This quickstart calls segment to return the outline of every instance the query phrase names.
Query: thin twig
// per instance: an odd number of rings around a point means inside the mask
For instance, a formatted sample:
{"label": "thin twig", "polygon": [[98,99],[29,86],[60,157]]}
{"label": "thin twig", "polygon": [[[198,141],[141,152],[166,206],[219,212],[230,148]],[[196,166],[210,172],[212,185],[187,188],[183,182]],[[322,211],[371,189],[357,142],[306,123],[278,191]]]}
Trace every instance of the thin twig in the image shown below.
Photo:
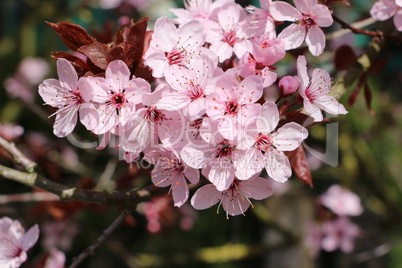
{"label": "thin twig", "polygon": [[128,210],[124,210],[113,222],[107,229],[103,231],[102,235],[91,245],[83,252],[77,257],[73,259],[73,261],[69,268],[75,268],[90,255],[92,255],[94,252],[105,239],[119,226],[130,213],[130,211]]}
{"label": "thin twig", "polygon": [[[351,33],[352,33],[350,29],[346,28],[347,29],[344,28],[337,31],[330,33],[329,32],[326,36],[326,40],[333,40],[343,36],[344,35]],[[358,29],[366,27],[378,21],[371,17],[360,21],[356,22],[350,25],[353,29],[354,28]]]}
{"label": "thin twig", "polygon": [[384,32],[378,31],[372,31],[353,27],[353,26],[345,22],[336,16],[337,15],[332,14],[333,20],[340,24],[342,28],[347,29],[356,34],[360,34],[369,36],[373,37],[377,37],[383,39],[387,39],[399,42],[402,42],[402,36],[392,35],[382,33]]}
{"label": "thin twig", "polygon": [[12,157],[16,164],[20,165],[28,172],[33,172],[35,167],[36,167],[36,163],[30,160],[16,147],[14,143],[8,141],[1,137],[0,138],[0,147],[4,149],[7,153],[9,153]]}
{"label": "thin twig", "polygon": [[59,200],[61,199],[57,196],[51,193],[45,192],[34,192],[30,193],[14,194],[0,195],[0,204],[5,204],[13,202],[30,202],[49,201],[54,201]]}

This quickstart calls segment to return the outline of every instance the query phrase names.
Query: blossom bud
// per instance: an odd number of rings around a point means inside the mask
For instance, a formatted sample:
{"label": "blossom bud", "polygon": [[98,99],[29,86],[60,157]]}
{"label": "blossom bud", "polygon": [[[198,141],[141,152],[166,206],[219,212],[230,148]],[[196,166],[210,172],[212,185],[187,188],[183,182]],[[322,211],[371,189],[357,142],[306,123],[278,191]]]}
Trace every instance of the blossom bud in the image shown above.
{"label": "blossom bud", "polygon": [[286,76],[282,78],[281,78],[279,82],[279,84],[280,92],[281,96],[285,96],[293,94],[298,89],[300,84],[297,78],[296,78],[292,76]]}

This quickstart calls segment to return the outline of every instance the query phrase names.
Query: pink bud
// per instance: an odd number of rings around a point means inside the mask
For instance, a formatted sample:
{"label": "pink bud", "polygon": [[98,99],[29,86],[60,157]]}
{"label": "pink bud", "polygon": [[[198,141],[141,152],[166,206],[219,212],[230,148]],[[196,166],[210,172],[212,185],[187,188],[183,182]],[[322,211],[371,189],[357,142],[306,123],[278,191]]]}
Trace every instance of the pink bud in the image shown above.
{"label": "pink bud", "polygon": [[279,87],[281,91],[280,94],[283,96],[290,95],[294,93],[298,89],[300,84],[297,78],[296,78],[292,76],[286,76],[279,80]]}

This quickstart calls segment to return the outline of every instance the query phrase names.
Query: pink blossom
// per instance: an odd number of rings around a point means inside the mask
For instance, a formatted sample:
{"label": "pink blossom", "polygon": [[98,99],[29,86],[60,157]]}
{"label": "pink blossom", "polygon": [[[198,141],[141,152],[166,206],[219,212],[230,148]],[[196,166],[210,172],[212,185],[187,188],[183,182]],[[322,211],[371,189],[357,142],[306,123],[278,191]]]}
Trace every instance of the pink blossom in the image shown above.
{"label": "pink blossom", "polygon": [[245,30],[252,36],[256,37],[267,33],[274,37],[276,36],[275,29],[275,24],[274,20],[269,11],[270,9],[270,5],[272,4],[272,0],[259,0],[261,8],[256,7],[251,5],[246,7],[246,11],[250,14],[247,18],[247,26]]}
{"label": "pink blossom", "polygon": [[370,11],[371,16],[377,20],[382,21],[386,20],[392,17],[393,15],[393,20],[394,24],[398,31],[402,31],[402,1],[400,0],[378,0],[380,1],[376,1]]}
{"label": "pink blossom", "polygon": [[161,149],[152,151],[146,154],[144,158],[149,162],[155,165],[151,173],[152,182],[158,187],[165,187],[170,186],[170,190],[172,194],[175,206],[180,207],[187,201],[189,195],[189,191],[186,178],[193,184],[198,182],[199,178],[199,170],[189,167],[182,161],[180,156],[177,152],[162,148]]}
{"label": "pink blossom", "polygon": [[13,124],[9,124],[5,123],[7,124],[0,124],[0,136],[7,140],[11,141],[17,138],[23,134],[24,133],[24,129],[22,126]]}
{"label": "pink blossom", "polygon": [[234,54],[240,59],[244,54],[252,49],[252,44],[249,39],[249,35],[245,32],[246,26],[245,19],[247,14],[242,7],[234,3],[228,3],[217,9],[218,23],[212,25],[210,33],[207,37],[207,42],[211,43],[210,49],[218,56],[220,63],[230,58]]}
{"label": "pink blossom", "polygon": [[354,193],[346,189],[344,189],[338,185],[332,185],[325,193],[320,196],[320,200],[322,204],[331,210],[339,216],[355,216],[360,215],[363,211],[363,209],[360,202],[360,198]]}
{"label": "pink blossom", "polygon": [[331,114],[335,115],[342,114],[346,114],[347,112],[343,105],[338,102],[334,97],[330,95],[331,89],[331,80],[329,74],[325,70],[318,68],[313,70],[311,81],[309,78],[307,72],[306,60],[304,56],[299,56],[297,60],[297,67],[298,77],[301,81],[299,91],[300,95],[303,100],[303,105],[305,110],[307,114],[314,118],[316,122],[323,120],[323,116],[320,110],[321,109]]}
{"label": "pink blossom", "polygon": [[87,82],[91,87],[93,95],[92,102],[99,104],[96,109],[96,115],[93,117],[97,118],[97,124],[91,126],[90,129],[96,134],[103,134],[113,129],[118,125],[124,126],[136,110],[136,104],[141,103],[143,94],[150,92],[150,84],[143,79],[134,77],[130,78],[131,74],[126,64],[120,60],[116,60],[109,63],[105,73],[105,78],[97,77],[88,77]]}
{"label": "pink blossom", "polygon": [[165,71],[169,71],[169,67],[173,65],[183,66],[187,66],[193,58],[197,55],[208,53],[208,49],[202,47],[205,41],[205,34],[202,32],[204,27],[202,23],[194,20],[187,23],[177,29],[172,20],[166,17],[161,17],[156,21],[150,47],[145,56],[145,63],[152,68],[152,73],[154,77],[159,78],[164,76]]}
{"label": "pink blossom", "polygon": [[319,55],[323,52],[325,45],[325,36],[320,27],[329,27],[333,22],[331,13],[327,6],[321,4],[317,4],[317,0],[294,0],[296,8],[283,1],[277,1],[271,4],[270,11],[275,20],[296,22],[287,27],[278,35],[278,39],[283,40],[286,50],[293,49],[299,47],[305,39],[311,53],[315,56]]}
{"label": "pink blossom", "polygon": [[191,203],[194,208],[200,210],[209,208],[219,202],[218,211],[221,205],[226,212],[226,215],[236,216],[245,213],[252,203],[249,199],[261,200],[271,196],[273,192],[266,179],[259,177],[255,177],[243,181],[235,179],[227,190],[219,191],[214,184],[210,184],[206,185],[198,189],[193,196],[191,200]]}
{"label": "pink blossom", "polygon": [[240,84],[234,76],[222,76],[222,78],[217,81],[215,92],[206,96],[206,112],[209,117],[219,121],[219,125],[218,128],[221,135],[227,139],[232,140],[237,136],[240,129],[251,123],[259,113],[261,107],[260,104],[256,103],[262,96],[263,90],[263,82],[260,76],[254,75],[246,77]]}
{"label": "pink blossom", "polygon": [[11,219],[7,217],[2,217],[4,218],[0,218],[0,266],[4,268],[14,268],[18,267],[27,260],[27,251],[37,242],[39,235],[39,230],[38,225],[34,225],[26,233],[19,221]]}
{"label": "pink blossom", "polygon": [[44,268],[64,268],[65,266],[66,257],[64,253],[55,248],[51,248],[53,249],[50,249],[50,254],[47,260],[46,261]]}
{"label": "pink blossom", "polygon": [[291,168],[287,156],[282,152],[287,151],[291,151],[299,147],[303,140],[307,138],[308,134],[308,130],[296,123],[292,122],[285,124],[276,131],[275,130],[279,122],[279,112],[275,103],[268,101],[263,104],[263,106],[256,122],[256,129],[250,129],[248,132],[249,136],[245,138],[238,148],[246,150],[238,162],[238,169],[236,173],[237,177],[242,180],[250,178],[251,176],[260,172],[264,167],[269,176],[276,181],[281,182],[285,182],[291,175]]}
{"label": "pink blossom", "polygon": [[[75,126],[77,121],[77,112],[81,109],[83,104],[92,98],[92,94],[87,84],[83,78],[78,79],[78,76],[74,68],[70,62],[60,57],[57,62],[57,69],[59,80],[53,79],[47,79],[39,85],[39,93],[45,103],[59,109],[51,116],[56,115],[56,119],[54,125],[54,134],[58,137],[64,137],[71,133]],[[79,115],[84,117],[84,112]]]}
{"label": "pink blossom", "polygon": [[164,101],[175,109],[183,110],[183,114],[190,116],[202,116],[205,112],[205,97],[212,90],[208,88],[208,84],[210,84],[214,76],[215,66],[213,61],[206,56],[202,55],[193,61],[191,68],[176,66],[171,67],[172,71],[166,73],[166,81],[171,86],[174,91],[164,97]]}
{"label": "pink blossom", "polygon": [[348,218],[344,217],[340,217],[332,221],[325,222],[322,227],[323,236],[321,244],[323,249],[326,251],[333,251],[339,248],[341,250],[346,253],[351,253],[354,248],[354,242],[355,238],[359,235],[360,231],[359,227],[355,224],[351,222]]}
{"label": "pink blossom", "polygon": [[317,258],[321,249],[322,237],[322,230],[321,225],[314,223],[310,222],[307,226],[306,231],[306,235],[304,238],[303,243],[306,247],[309,253],[312,258]]}

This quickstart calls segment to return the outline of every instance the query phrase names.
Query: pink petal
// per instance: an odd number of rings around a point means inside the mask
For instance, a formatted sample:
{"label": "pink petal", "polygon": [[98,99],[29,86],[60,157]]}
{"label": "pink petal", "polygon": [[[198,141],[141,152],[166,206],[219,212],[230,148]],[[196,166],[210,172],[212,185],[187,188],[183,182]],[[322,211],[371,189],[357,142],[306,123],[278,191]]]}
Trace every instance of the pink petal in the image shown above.
{"label": "pink petal", "polygon": [[288,180],[292,173],[289,161],[287,157],[283,152],[275,150],[272,150],[265,153],[266,166],[265,167],[268,174],[271,178],[278,182],[284,182]]}
{"label": "pink petal", "polygon": [[61,58],[57,60],[57,70],[60,82],[62,87],[64,87],[72,91],[76,90],[77,88],[78,77],[77,73],[74,68],[70,62],[63,58]]}
{"label": "pink petal", "polygon": [[219,62],[222,62],[230,58],[233,54],[233,47],[231,47],[228,43],[221,41],[216,41],[218,42],[213,42],[210,47],[210,50],[214,52],[218,56],[219,60]]}
{"label": "pink petal", "polygon": [[316,25],[313,25],[308,29],[306,38],[306,42],[311,53],[315,56],[319,56],[323,51],[325,47],[325,35],[321,28]]}
{"label": "pink petal", "polygon": [[239,88],[241,92],[241,97],[239,101],[239,103],[247,104],[252,103],[258,101],[261,97],[263,93],[263,81],[261,77],[257,75],[253,75],[247,77],[240,83]]}
{"label": "pink petal", "polygon": [[308,133],[307,129],[300,125],[294,122],[290,122],[279,128],[275,134],[273,134],[273,141],[276,148],[281,151],[292,151],[296,149],[302,143],[304,139],[306,139],[308,135]]}
{"label": "pink petal", "polygon": [[128,85],[127,84],[130,79],[130,72],[125,62],[124,62],[120,60],[115,60],[111,62],[110,62],[106,70],[105,75],[106,80],[111,87],[112,85],[112,89],[114,92],[123,90],[124,86]]}
{"label": "pink petal", "polygon": [[256,177],[258,178],[253,178],[248,180],[242,181],[240,183],[239,187],[241,187],[242,191],[246,197],[251,198],[257,200],[261,200],[267,198],[273,194],[273,190],[269,183],[267,179],[260,177]]}
{"label": "pink petal", "polygon": [[402,9],[398,9],[395,15],[394,16],[393,20],[394,24],[398,31],[402,31]]}
{"label": "pink petal", "polygon": [[174,184],[172,184],[172,189],[171,187],[173,200],[174,202],[174,206],[179,207],[181,207],[187,200],[189,196],[189,191],[186,180],[185,180],[183,176],[182,175],[180,180],[179,180]]}
{"label": "pink petal", "polygon": [[297,24],[293,23],[287,27],[278,35],[278,39],[282,40],[285,49],[288,50],[296,48],[300,46],[303,42],[306,36],[306,27],[300,24]]}
{"label": "pink petal", "polygon": [[189,166],[193,168],[198,169],[204,167],[206,163],[206,158],[204,154],[204,150],[199,149],[192,146],[194,145],[190,144],[189,144],[184,147],[183,148],[181,152],[181,157],[184,162]]}
{"label": "pink petal", "polygon": [[232,189],[225,191],[228,193],[225,195],[223,195],[222,200],[222,205],[224,209],[229,215],[234,216],[238,215],[243,214],[246,212],[250,205],[250,201],[242,195],[236,192]]}
{"label": "pink petal", "polygon": [[93,95],[92,88],[90,84],[88,83],[87,78],[83,77],[81,77],[78,82],[79,93],[82,98],[85,102],[89,102],[92,99]]}
{"label": "pink petal", "polygon": [[244,152],[242,157],[236,161],[235,169],[235,173],[236,177],[240,180],[246,180],[250,178],[254,175],[261,172],[265,165],[261,151],[254,148],[250,148]]}
{"label": "pink petal", "polygon": [[232,183],[234,179],[234,169],[232,164],[231,164],[229,159],[225,158],[221,159],[216,159],[214,163],[211,163],[211,169],[207,177],[207,179],[211,182],[216,186],[217,190],[222,191],[228,189]]}
{"label": "pink petal", "polygon": [[[164,52],[171,52],[171,51],[176,44],[176,43],[179,39],[179,37],[177,33],[177,29],[169,17],[163,16],[156,21],[155,24],[153,36],[158,46],[158,48]],[[170,34],[165,34],[168,33]]]}
{"label": "pink petal", "polygon": [[328,27],[332,25],[333,24],[333,20],[331,14],[331,13],[327,6],[319,4],[312,7],[310,13],[309,12],[310,15],[313,19],[316,24],[321,27]]}
{"label": "pink petal", "polygon": [[208,184],[198,189],[194,194],[191,200],[191,203],[194,208],[200,210],[209,208],[214,205],[220,200],[222,193],[218,191],[214,185],[212,184]]}
{"label": "pink petal", "polygon": [[95,107],[92,103],[84,103],[80,105],[80,113],[79,111],[80,117],[80,122],[85,126],[87,130],[94,131],[97,127],[99,124],[99,117]]}
{"label": "pink petal", "polygon": [[326,70],[319,68],[317,68],[313,70],[311,81],[309,88],[309,92],[317,98],[318,96],[327,95],[330,93],[331,89],[331,78],[329,74]]}
{"label": "pink petal", "polygon": [[319,122],[323,120],[323,116],[321,110],[314,104],[309,101],[310,100],[304,99],[303,102],[303,106],[307,114],[311,116],[314,120],[315,122]]}
{"label": "pink petal", "polygon": [[178,29],[178,34],[181,38],[178,39],[178,42],[177,47],[185,50],[193,50],[200,47],[204,44],[205,41],[204,26],[202,22],[195,20],[193,20],[185,24]]}
{"label": "pink petal", "polygon": [[297,9],[301,11],[302,13],[309,14],[312,8],[312,7],[317,6],[317,0],[293,0]]}
{"label": "pink petal", "polygon": [[142,96],[147,93],[151,93],[151,87],[149,83],[143,79],[141,78],[134,78],[127,82],[127,83],[124,88],[125,90],[125,96],[126,96],[129,103],[133,103],[137,104],[142,102]]}
{"label": "pink petal", "polygon": [[65,112],[59,112],[56,116],[56,117],[53,130],[54,134],[58,137],[64,137],[70,134],[73,130],[76,125],[77,121],[77,114],[78,108],[76,107],[72,107],[72,108],[68,110]]}
{"label": "pink petal", "polygon": [[275,82],[277,78],[277,74],[271,71],[270,71],[268,67],[266,67],[261,71],[261,75],[263,79],[263,87],[265,88],[270,86]]}
{"label": "pink petal", "polygon": [[377,20],[382,21],[386,20],[390,18],[394,15],[397,10],[397,8],[396,6],[391,4],[392,5],[387,4],[383,1],[377,1],[373,6],[370,11],[371,16]]}
{"label": "pink petal", "polygon": [[25,252],[26,251],[34,246],[33,245],[37,242],[39,235],[39,228],[37,224],[36,224],[28,230],[25,234],[22,241],[22,248]]}
{"label": "pink petal", "polygon": [[[104,103],[110,99],[110,95],[109,97],[108,93],[110,90],[110,86],[106,81],[104,78],[98,77],[87,77],[85,80],[89,85],[92,90],[93,97],[92,98],[93,102],[102,103]],[[84,93],[86,91],[85,90],[89,90],[87,86],[84,87]]]}
{"label": "pink petal", "polygon": [[152,68],[152,75],[156,78],[160,78],[164,76],[164,71],[167,64],[167,60],[165,55],[163,54],[165,53],[158,52],[150,54],[146,59],[145,62],[148,66]]}
{"label": "pink petal", "polygon": [[315,106],[316,105],[323,110],[324,110],[329,113],[335,115],[342,114],[346,114],[348,113],[342,104],[341,104],[333,97],[328,95],[326,96],[321,96],[317,98],[314,102]]}
{"label": "pink petal", "polygon": [[193,184],[197,183],[198,182],[200,177],[200,173],[198,169],[195,169],[190,167],[186,167],[184,171],[184,176]]}
{"label": "pink petal", "polygon": [[[305,56],[302,56],[302,55],[298,57],[297,62],[297,68],[298,78],[301,79],[301,83],[300,92],[302,94],[309,84],[310,79],[307,72],[307,64]],[[304,97],[306,96],[301,96]]]}
{"label": "pink petal", "polygon": [[279,112],[277,107],[275,103],[271,101],[266,101],[262,106],[261,110],[260,115],[257,120],[257,127],[260,133],[261,132],[267,134],[271,133],[277,126],[279,121]]}
{"label": "pink petal", "polygon": [[281,1],[275,1],[277,2],[273,2],[270,6],[270,13],[273,18],[278,21],[295,21],[300,20],[302,19],[302,15],[296,8],[285,2]]}

